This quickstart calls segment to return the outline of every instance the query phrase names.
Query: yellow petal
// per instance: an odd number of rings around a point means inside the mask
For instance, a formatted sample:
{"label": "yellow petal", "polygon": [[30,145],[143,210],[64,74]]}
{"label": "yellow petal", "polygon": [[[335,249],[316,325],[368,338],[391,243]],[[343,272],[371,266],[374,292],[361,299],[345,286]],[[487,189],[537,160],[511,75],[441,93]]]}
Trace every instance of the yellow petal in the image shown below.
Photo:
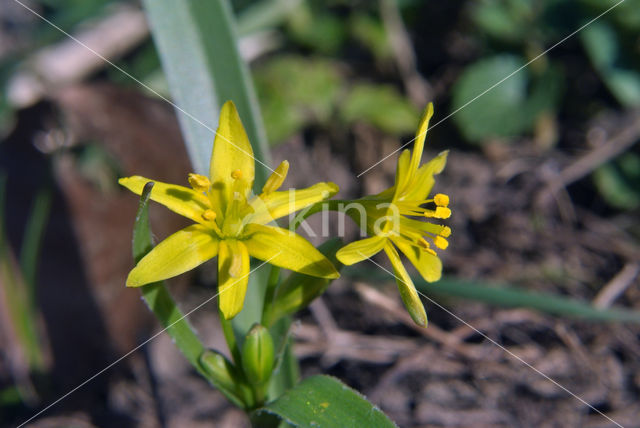
{"label": "yellow petal", "polygon": [[286,229],[256,224],[248,224],[244,229],[248,237],[244,242],[251,256],[280,267],[312,276],[334,279],[339,277],[339,274],[331,262],[303,237]]}
{"label": "yellow petal", "polygon": [[426,312],[415,287],[408,273],[404,267],[397,252],[391,243],[388,241],[384,248],[385,252],[389,258],[393,267],[396,278],[396,282],[402,299],[405,306],[415,323],[425,328],[428,322]]}
{"label": "yellow petal", "polygon": [[331,197],[340,190],[336,184],[329,182],[322,182],[304,189],[291,189],[287,191],[278,191],[267,194],[263,194],[251,201],[252,207],[255,213],[250,222],[261,224],[266,224],[272,221],[302,209],[308,206]]}
{"label": "yellow petal", "polygon": [[160,243],[143,258],[138,263],[128,276],[126,283],[127,287],[136,287],[173,277],[192,269],[216,256],[218,252],[218,240],[203,225],[192,225],[173,234]]}
{"label": "yellow petal", "polygon": [[262,192],[266,194],[272,193],[280,188],[286,178],[289,168],[289,162],[284,159],[276,169],[269,177],[263,187]]}
{"label": "yellow petal", "polygon": [[220,249],[218,257],[218,277],[219,307],[224,317],[228,320],[233,318],[242,310],[248,283],[250,269],[249,258],[249,254],[246,247],[242,242],[234,240],[224,240],[220,242]]}
{"label": "yellow petal", "polygon": [[410,173],[410,168],[411,154],[409,150],[404,150],[401,154],[399,158],[397,163],[396,174],[394,198],[395,199],[403,194],[407,185],[410,181],[411,178]]}
{"label": "yellow petal", "polygon": [[447,162],[448,150],[446,150],[437,155],[437,156],[419,168],[414,179],[404,195],[404,200],[410,200],[417,201],[426,199],[430,193],[435,182],[434,176],[442,172]]}
{"label": "yellow petal", "polygon": [[211,208],[211,204],[208,198],[203,194],[195,191],[187,187],[155,181],[139,176],[133,176],[119,179],[119,183],[136,194],[140,195],[146,183],[153,181],[154,185],[151,194],[151,199],[164,205],[171,210],[196,222],[203,223],[207,221],[201,217],[204,211]]}
{"label": "yellow petal", "polygon": [[371,257],[383,249],[386,239],[383,237],[375,236],[350,243],[339,250],[336,255],[339,261],[345,265],[351,265]]}
{"label": "yellow petal", "polygon": [[433,104],[429,103],[423,114],[416,133],[409,171],[411,176],[417,171],[422,155],[426,136],[429,125],[429,121],[433,114]]}
{"label": "yellow petal", "polygon": [[429,282],[433,282],[437,281],[441,278],[442,266],[441,260],[435,255],[421,249],[413,245],[407,240],[403,238],[392,238],[391,238],[393,242],[405,255],[418,271],[425,280]]}
{"label": "yellow petal", "polygon": [[[245,192],[249,190],[253,184],[254,176],[254,158],[252,148],[235,106],[232,101],[227,101],[223,106],[220,113],[219,124],[215,138],[210,167],[210,177],[213,184],[213,193],[221,192],[223,208],[230,201],[233,192],[241,190]],[[238,186],[236,180],[243,185]]]}

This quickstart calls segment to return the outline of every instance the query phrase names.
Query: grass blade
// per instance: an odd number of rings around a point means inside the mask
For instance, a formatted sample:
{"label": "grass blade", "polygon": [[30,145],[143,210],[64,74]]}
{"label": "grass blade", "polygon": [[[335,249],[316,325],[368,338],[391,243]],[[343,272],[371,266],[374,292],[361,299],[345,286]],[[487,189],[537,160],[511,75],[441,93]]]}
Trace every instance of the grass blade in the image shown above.
{"label": "grass blade", "polygon": [[216,129],[220,107],[227,100],[234,100],[253,147],[254,155],[257,160],[255,189],[261,188],[269,172],[260,162],[269,166],[270,162],[265,134],[253,85],[249,72],[238,51],[235,24],[228,1],[194,1],[144,0],[154,39],[166,74],[173,100],[179,108],[178,116],[193,167],[197,173],[207,174],[214,136],[212,130]]}
{"label": "grass blade", "polygon": [[[483,302],[491,305],[503,307],[519,307],[532,309],[559,316],[585,319],[590,321],[613,322],[625,322],[640,323],[640,312],[615,308],[600,310],[589,303],[570,298],[544,293],[533,292],[510,286],[497,286],[493,284],[450,278],[445,278],[435,283],[428,283],[418,276],[411,276],[418,290],[430,296],[437,297],[454,297]],[[356,267],[345,268],[342,274],[355,279],[364,279],[374,281],[394,281],[390,275],[382,271],[373,271]]]}

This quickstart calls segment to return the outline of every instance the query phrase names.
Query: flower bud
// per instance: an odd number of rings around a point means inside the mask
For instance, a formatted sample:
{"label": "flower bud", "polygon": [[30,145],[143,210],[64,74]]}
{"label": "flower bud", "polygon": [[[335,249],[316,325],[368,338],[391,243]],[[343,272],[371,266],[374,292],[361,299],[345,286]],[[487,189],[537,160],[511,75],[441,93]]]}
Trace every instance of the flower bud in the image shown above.
{"label": "flower bud", "polygon": [[240,383],[234,365],[223,355],[217,351],[207,350],[199,358],[201,367],[209,377],[213,384],[217,386],[222,392],[238,406],[244,407],[246,400],[242,398]]}
{"label": "flower bud", "polygon": [[247,335],[242,350],[242,364],[246,378],[251,384],[258,385],[266,383],[270,379],[274,364],[274,346],[272,338],[267,328],[259,324],[254,324]]}

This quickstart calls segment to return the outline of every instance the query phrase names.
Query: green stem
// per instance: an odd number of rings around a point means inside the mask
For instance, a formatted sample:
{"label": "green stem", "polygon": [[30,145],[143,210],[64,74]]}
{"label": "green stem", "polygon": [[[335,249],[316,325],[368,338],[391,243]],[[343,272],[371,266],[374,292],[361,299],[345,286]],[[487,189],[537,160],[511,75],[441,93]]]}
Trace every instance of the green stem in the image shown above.
{"label": "green stem", "polygon": [[264,299],[263,309],[262,313],[261,324],[269,328],[270,323],[269,320],[270,320],[272,304],[267,304],[267,302],[272,303],[276,295],[279,284],[280,274],[280,268],[272,264]]}
{"label": "green stem", "polygon": [[290,230],[295,231],[300,225],[305,220],[312,215],[326,209],[330,211],[339,211],[347,204],[351,203],[353,201],[337,200],[327,200],[325,201],[319,202],[306,209],[301,211],[294,219],[291,223],[289,227]]}
{"label": "green stem", "polygon": [[219,314],[220,320],[224,335],[226,341],[233,360],[236,367],[241,367],[242,362],[241,357],[240,351],[235,334],[233,330],[232,324],[230,320],[226,320],[224,316],[219,309]]}

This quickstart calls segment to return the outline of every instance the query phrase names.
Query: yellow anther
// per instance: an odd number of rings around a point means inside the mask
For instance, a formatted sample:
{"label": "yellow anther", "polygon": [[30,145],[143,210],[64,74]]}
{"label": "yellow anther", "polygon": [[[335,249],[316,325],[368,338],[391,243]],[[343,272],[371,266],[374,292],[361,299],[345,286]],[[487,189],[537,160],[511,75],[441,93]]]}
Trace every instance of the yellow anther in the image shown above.
{"label": "yellow anther", "polygon": [[433,241],[436,246],[437,247],[444,250],[445,249],[448,247],[448,241],[444,238],[441,236],[435,236],[433,239]]}
{"label": "yellow anther", "polygon": [[445,219],[450,217],[451,215],[451,211],[450,209],[446,207],[438,206],[435,211],[435,217],[438,218]]}
{"label": "yellow anther", "polygon": [[189,183],[194,190],[201,192],[208,191],[211,185],[210,180],[205,176],[198,174],[194,173],[190,173],[188,176]]}
{"label": "yellow anther", "polygon": [[231,177],[235,180],[241,179],[243,174],[241,170],[240,169],[236,169],[231,173]]}
{"label": "yellow anther", "polygon": [[202,218],[209,221],[213,221],[216,219],[217,215],[214,210],[208,209],[202,213]]}
{"label": "yellow anther", "polygon": [[440,231],[439,235],[445,238],[449,237],[450,236],[452,231],[450,227],[446,226],[445,225],[441,231]]}
{"label": "yellow anther", "polygon": [[284,160],[269,177],[263,187],[262,191],[264,194],[268,194],[279,189],[284,181],[287,175],[289,167],[288,161]]}
{"label": "yellow anther", "polygon": [[447,207],[449,203],[449,196],[445,194],[439,193],[434,196],[434,201],[437,206],[442,207]]}
{"label": "yellow anther", "polygon": [[429,249],[430,245],[423,237],[419,237],[421,238],[418,238],[417,243],[419,246],[425,249]]}

